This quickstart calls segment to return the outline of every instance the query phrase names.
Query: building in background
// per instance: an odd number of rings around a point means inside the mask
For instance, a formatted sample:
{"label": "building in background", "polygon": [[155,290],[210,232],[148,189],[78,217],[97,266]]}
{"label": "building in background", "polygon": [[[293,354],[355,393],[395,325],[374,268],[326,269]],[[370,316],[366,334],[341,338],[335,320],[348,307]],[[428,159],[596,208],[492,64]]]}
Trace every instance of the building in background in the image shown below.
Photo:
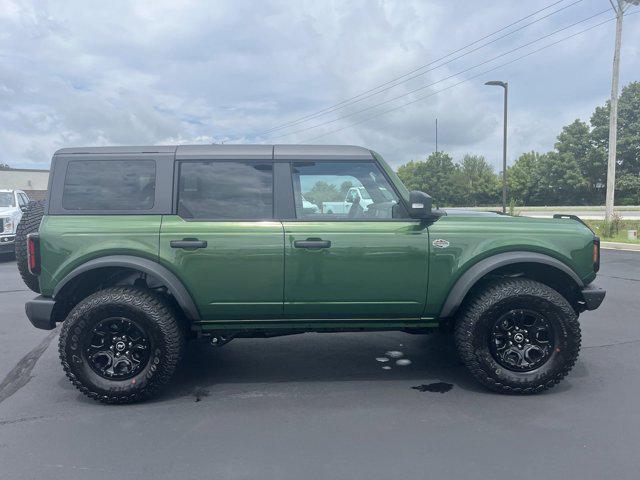
{"label": "building in background", "polygon": [[25,191],[31,200],[38,200],[45,199],[48,186],[49,170],[27,169],[10,169],[8,170],[0,170],[0,189],[17,189]]}

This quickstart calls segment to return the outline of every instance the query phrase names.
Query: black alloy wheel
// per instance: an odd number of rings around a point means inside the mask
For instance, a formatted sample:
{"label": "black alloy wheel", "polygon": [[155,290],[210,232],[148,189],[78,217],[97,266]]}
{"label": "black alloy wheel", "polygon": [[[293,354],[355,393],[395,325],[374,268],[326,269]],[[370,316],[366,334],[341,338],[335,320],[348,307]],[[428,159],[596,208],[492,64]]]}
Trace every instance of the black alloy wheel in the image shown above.
{"label": "black alloy wheel", "polygon": [[99,322],[87,335],[84,352],[85,359],[94,372],[106,379],[115,380],[124,380],[133,377],[147,365],[152,349],[150,338],[144,327],[133,320],[122,317],[110,317]]}
{"label": "black alloy wheel", "polygon": [[514,309],[503,314],[497,318],[489,332],[489,343],[491,354],[500,365],[512,371],[521,372],[533,371],[543,365],[550,357],[553,352],[555,342],[553,326],[545,317],[536,311],[524,309]]}

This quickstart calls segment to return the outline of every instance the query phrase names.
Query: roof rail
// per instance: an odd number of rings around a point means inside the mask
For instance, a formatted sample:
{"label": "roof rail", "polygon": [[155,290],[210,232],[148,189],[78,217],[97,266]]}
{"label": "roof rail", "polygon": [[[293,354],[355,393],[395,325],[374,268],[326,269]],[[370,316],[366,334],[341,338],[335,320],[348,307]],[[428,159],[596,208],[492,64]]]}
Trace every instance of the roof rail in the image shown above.
{"label": "roof rail", "polygon": [[577,221],[586,227],[595,234],[595,233],[591,227],[580,218],[576,215],[568,214],[564,214],[558,213],[553,215],[553,219],[558,219],[565,218]]}

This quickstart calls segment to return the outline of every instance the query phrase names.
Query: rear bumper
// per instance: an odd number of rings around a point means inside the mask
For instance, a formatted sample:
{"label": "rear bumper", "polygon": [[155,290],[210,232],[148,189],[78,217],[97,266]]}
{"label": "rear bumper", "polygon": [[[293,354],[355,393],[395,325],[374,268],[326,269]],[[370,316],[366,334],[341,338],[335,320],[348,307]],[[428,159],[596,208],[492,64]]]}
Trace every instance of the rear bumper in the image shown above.
{"label": "rear bumper", "polygon": [[39,296],[26,302],[25,306],[26,314],[31,323],[37,328],[47,330],[51,330],[55,328],[55,320],[52,315],[55,302],[52,298],[39,295]]}
{"label": "rear bumper", "polygon": [[595,285],[591,284],[582,289],[581,292],[585,310],[595,310],[600,306],[604,299],[606,294],[606,290],[600,288]]}

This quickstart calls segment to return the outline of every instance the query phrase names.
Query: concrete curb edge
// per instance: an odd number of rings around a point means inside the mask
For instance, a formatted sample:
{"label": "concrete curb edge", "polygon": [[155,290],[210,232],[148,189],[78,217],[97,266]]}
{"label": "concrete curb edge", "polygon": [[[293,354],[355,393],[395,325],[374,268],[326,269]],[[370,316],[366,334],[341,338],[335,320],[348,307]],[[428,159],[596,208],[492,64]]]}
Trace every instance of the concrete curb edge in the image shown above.
{"label": "concrete curb edge", "polygon": [[601,249],[618,250],[629,251],[640,252],[640,244],[635,244],[619,242],[601,242]]}

